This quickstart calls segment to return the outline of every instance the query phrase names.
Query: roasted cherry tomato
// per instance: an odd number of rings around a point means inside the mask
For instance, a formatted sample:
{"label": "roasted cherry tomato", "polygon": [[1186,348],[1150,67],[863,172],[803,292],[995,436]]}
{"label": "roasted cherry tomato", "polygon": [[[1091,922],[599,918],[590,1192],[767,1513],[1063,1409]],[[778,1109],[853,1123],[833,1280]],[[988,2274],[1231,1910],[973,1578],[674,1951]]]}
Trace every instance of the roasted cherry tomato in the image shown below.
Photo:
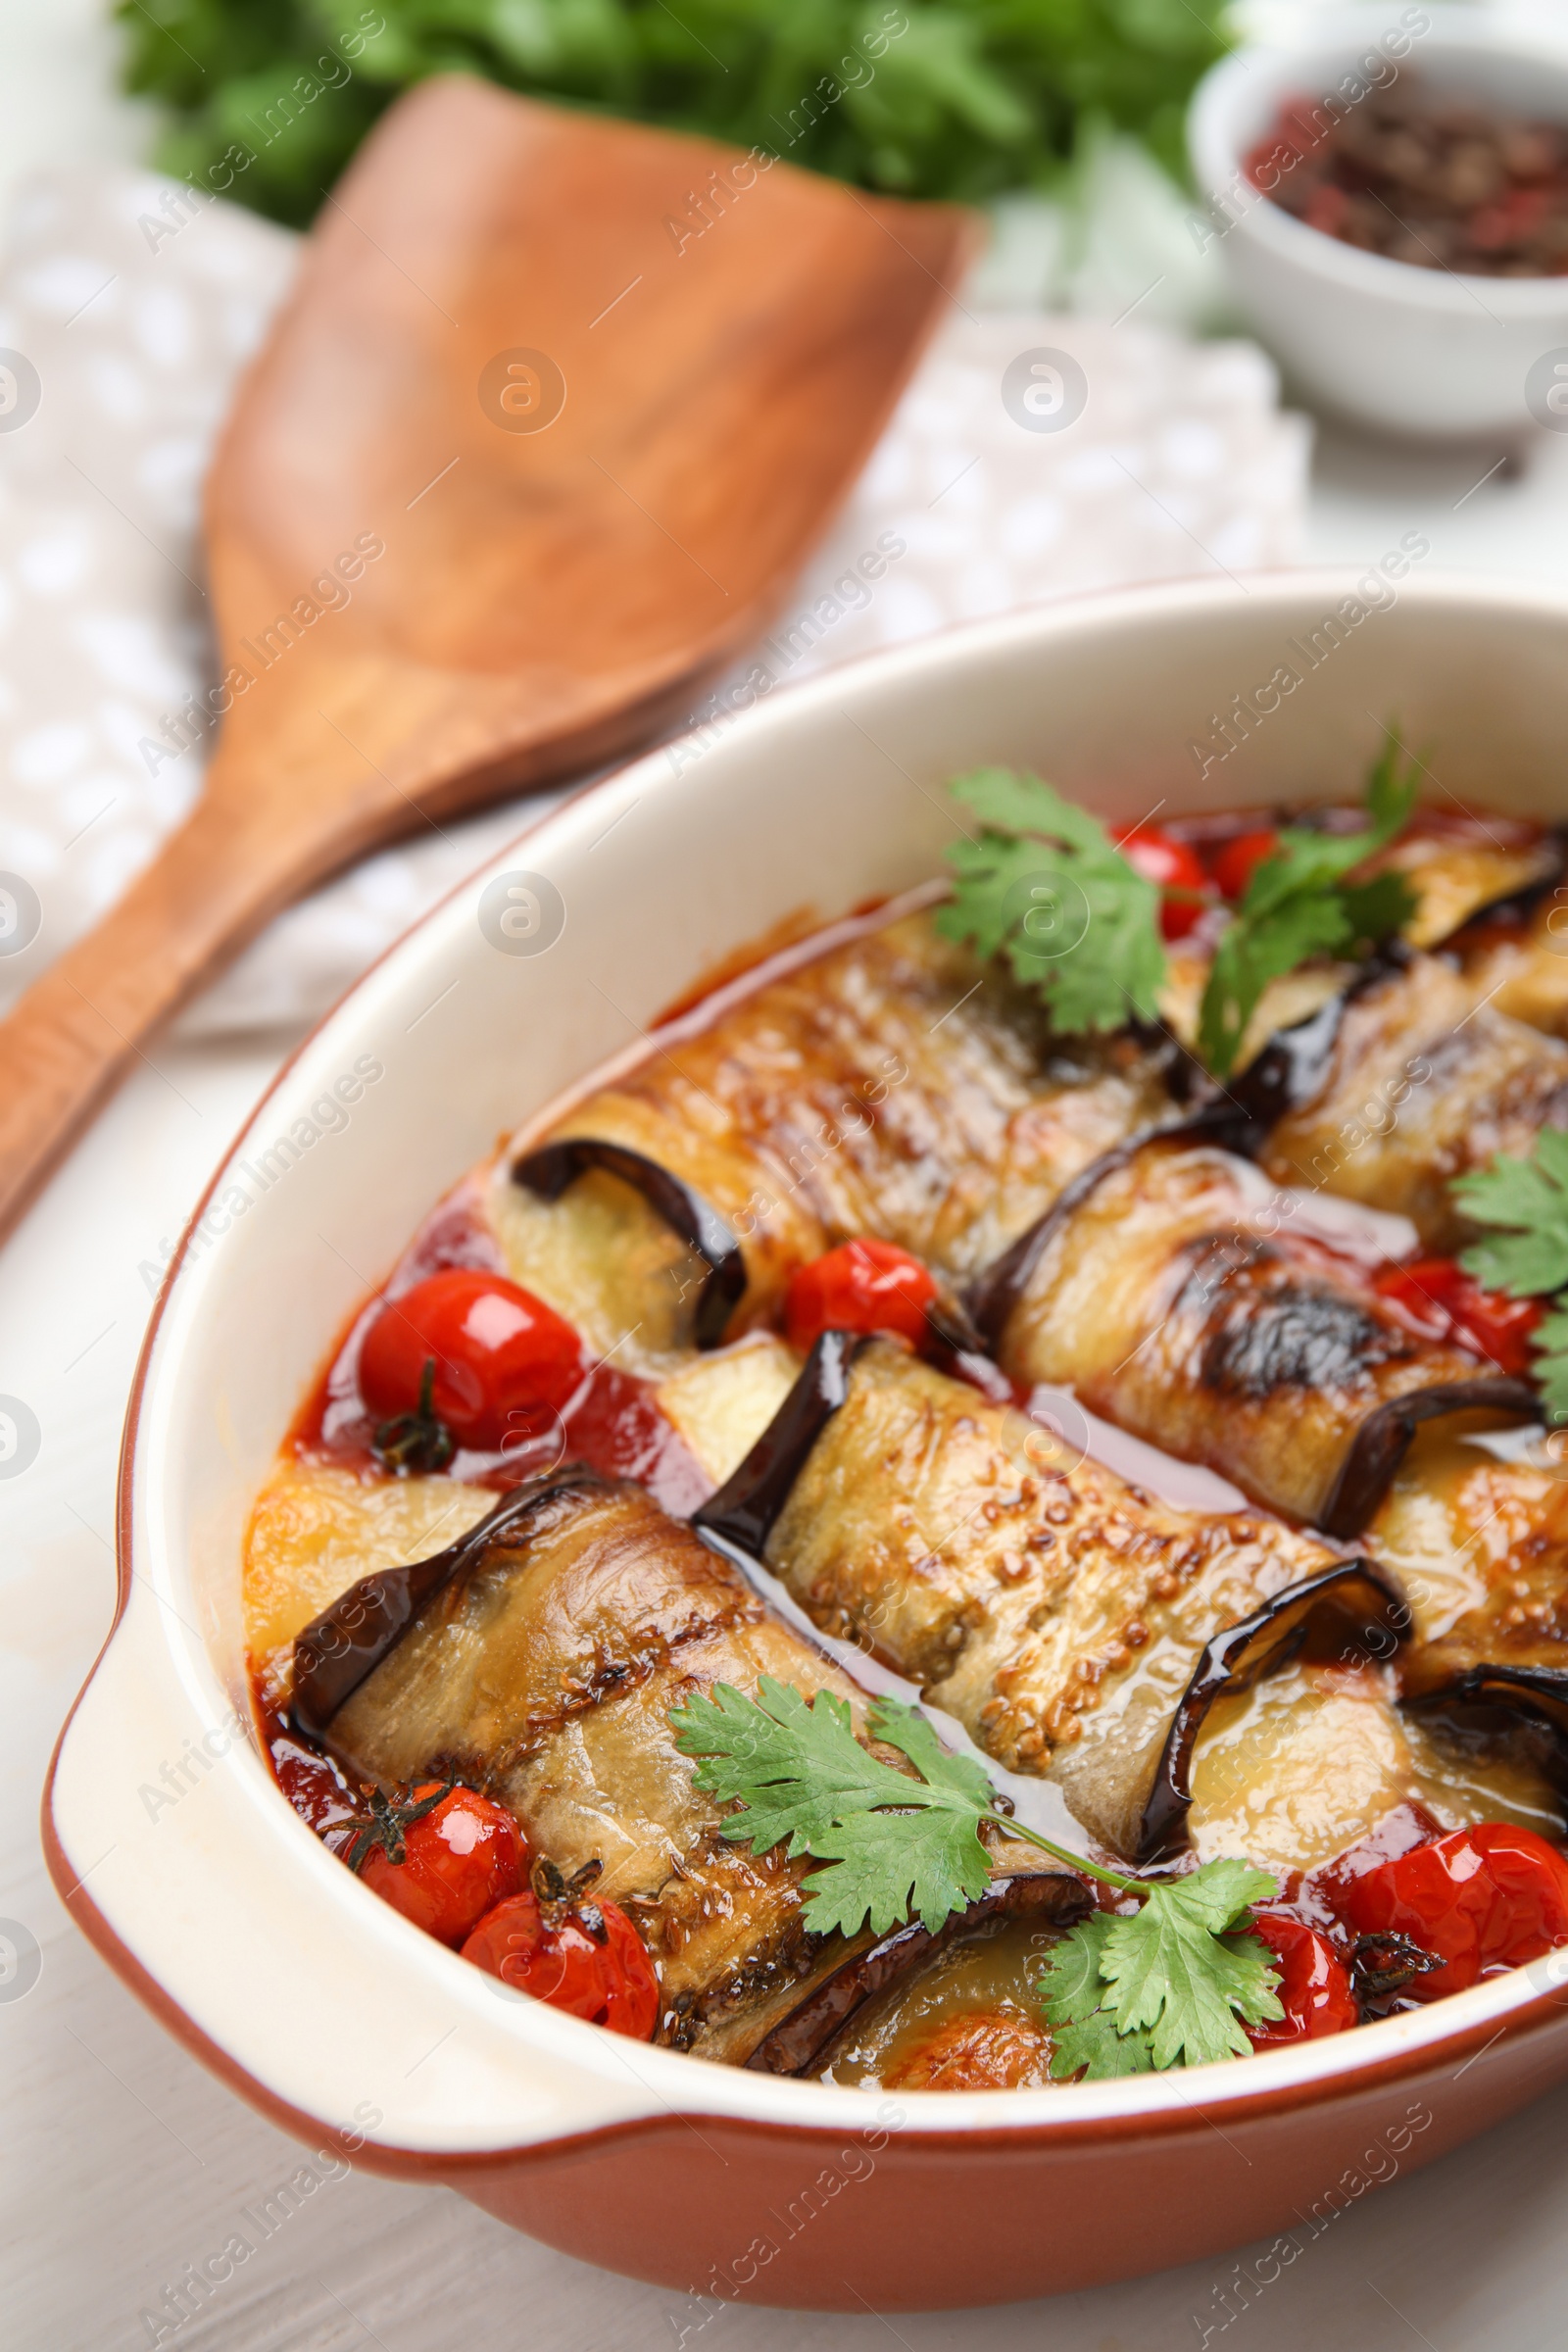
{"label": "roasted cherry tomato", "polygon": [[457,1268],[432,1275],[383,1306],[366,1334],[360,1359],[360,1385],[367,1404],[375,1416],[413,1418],[424,1411],[459,1443],[485,1451],[539,1434],[553,1412],[559,1412],[578,1387],[585,1369],[580,1342],[570,1326],[544,1302],[500,1274]]}
{"label": "roasted cherry tomato", "polygon": [[1160,913],[1162,936],[1172,940],[1186,935],[1200,920],[1210,898],[1209,880],[1195,850],[1153,825],[1143,825],[1112,832],[1112,837],[1133,868],[1148,880],[1159,885],[1163,892]]}
{"label": "roasted cherry tomato", "polygon": [[1210,862],[1210,875],[1226,901],[1237,902],[1243,897],[1255,868],[1278,848],[1278,834],[1270,828],[1236,836],[1216,852]]}
{"label": "roasted cherry tomato", "polygon": [[1316,2038],[1356,2025],[1360,2011],[1347,1969],[1328,1938],[1305,1924],[1284,1914],[1262,1912],[1253,1916],[1251,1929],[1273,1953],[1282,1978],[1276,1990],[1286,2016],[1245,2029],[1254,2047],[1261,2048],[1303,2038]]}
{"label": "roasted cherry tomato", "polygon": [[1452,1259],[1434,1258],[1386,1269],[1375,1281],[1379,1294],[1394,1300],[1431,1335],[1470,1348],[1512,1376],[1526,1375],[1531,1365],[1530,1338],[1544,1312],[1542,1302],[1534,1298],[1516,1299],[1501,1293],[1484,1289]]}
{"label": "roasted cherry tomato", "polygon": [[924,1309],[937,1297],[937,1285],[928,1268],[908,1251],[877,1239],[858,1239],[835,1248],[793,1273],[786,1298],[786,1328],[791,1345],[805,1351],[827,1329],[893,1333],[919,1347],[930,1337]]}
{"label": "roasted cherry tomato", "polygon": [[1493,1823],[1449,1833],[1348,1882],[1338,1903],[1346,1923],[1363,1935],[1395,1934],[1406,1937],[1446,1964],[1411,1980],[1407,1992],[1423,2002],[1469,1987],[1487,1971],[1521,1965],[1568,1940],[1568,1860],[1530,1829]]}
{"label": "roasted cherry tomato", "polygon": [[632,1922],[614,1902],[586,1903],[548,1920],[536,1892],[527,1888],[496,1906],[466,1940],[462,1955],[514,1989],[635,2039],[650,2039],[660,2014],[660,1988],[650,1958]]}
{"label": "roasted cherry tomato", "polygon": [[443,1794],[444,1783],[417,1784],[407,1802],[377,1801],[370,1816],[357,1816],[357,1836],[341,1850],[367,1885],[416,1925],[449,1945],[461,1945],[486,1914],[516,1887],[528,1852],[520,1829],[511,1811],[474,1790],[460,1786]]}

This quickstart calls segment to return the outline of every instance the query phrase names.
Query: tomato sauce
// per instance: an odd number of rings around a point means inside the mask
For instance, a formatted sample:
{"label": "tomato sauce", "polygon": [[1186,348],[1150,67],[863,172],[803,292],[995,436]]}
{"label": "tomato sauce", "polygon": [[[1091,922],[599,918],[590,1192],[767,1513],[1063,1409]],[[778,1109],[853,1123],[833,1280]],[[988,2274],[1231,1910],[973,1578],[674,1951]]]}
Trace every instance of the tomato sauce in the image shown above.
{"label": "tomato sauce", "polygon": [[[601,1361],[589,1365],[578,1388],[559,1414],[547,1415],[539,1431],[493,1453],[460,1448],[447,1466],[450,1476],[502,1493],[573,1459],[607,1476],[637,1479],[672,1516],[686,1516],[711,1493],[711,1484],[656,1401],[656,1384]],[[432,1274],[454,1269],[504,1272],[494,1232],[482,1218],[477,1188],[471,1179],[435,1208],[379,1294],[358,1311],[309,1395],[288,1436],[295,1455],[367,1475],[382,1468],[374,1444],[377,1422],[361,1393],[359,1364],[366,1334],[386,1301],[397,1299]]]}

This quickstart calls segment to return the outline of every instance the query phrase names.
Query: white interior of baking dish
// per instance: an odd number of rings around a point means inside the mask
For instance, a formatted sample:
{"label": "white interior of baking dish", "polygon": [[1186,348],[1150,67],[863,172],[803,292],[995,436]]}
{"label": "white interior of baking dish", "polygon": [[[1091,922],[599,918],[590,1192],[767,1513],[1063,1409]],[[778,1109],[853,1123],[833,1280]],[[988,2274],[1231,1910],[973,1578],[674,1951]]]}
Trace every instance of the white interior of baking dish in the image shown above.
{"label": "white interior of baking dish", "polygon": [[[1305,573],[1098,597],[959,630],[827,675],[751,710],[703,741],[653,754],[564,807],[437,909],[351,993],[286,1067],[214,1183],[215,1216],[189,1236],[152,1340],[123,1507],[127,1607],[62,1744],[53,1810],[65,1853],[111,1929],[176,2005],[264,2088],[301,2111],[396,2148],[454,2152],[524,2145],[671,2110],[717,2112],[839,2129],[867,2119],[867,2093],[754,2076],[622,2040],[507,1991],[404,1922],[339,1866],[293,1814],[234,1720],[247,1712],[238,1569],[246,1513],[303,1391],[348,1313],[384,1272],[431,1201],[505,1132],[641,1030],[723,955],[805,905],[829,915],[932,874],[952,834],[945,779],[983,760],[1030,765],[1112,818],[1287,798],[1345,797],[1396,716],[1429,761],[1432,794],[1554,817],[1568,812],[1568,597],[1450,579]],[[1158,2113],[1320,2081],[1501,2017],[1542,1988],[1540,1964],[1425,2012],[1198,2076],[1026,2092],[906,2097],[914,2131]],[[565,928],[546,953],[514,956],[489,945],[476,911],[487,880],[520,868],[547,876],[565,902]],[[317,1142],[295,1126],[368,1056],[383,1071]],[[293,1137],[298,1160],[264,1188],[254,1172],[279,1137]],[[1311,666],[1310,633],[1339,612],[1341,639]],[[1213,725],[1242,699],[1229,756]],[[1288,695],[1266,688],[1282,667],[1300,673]]]}

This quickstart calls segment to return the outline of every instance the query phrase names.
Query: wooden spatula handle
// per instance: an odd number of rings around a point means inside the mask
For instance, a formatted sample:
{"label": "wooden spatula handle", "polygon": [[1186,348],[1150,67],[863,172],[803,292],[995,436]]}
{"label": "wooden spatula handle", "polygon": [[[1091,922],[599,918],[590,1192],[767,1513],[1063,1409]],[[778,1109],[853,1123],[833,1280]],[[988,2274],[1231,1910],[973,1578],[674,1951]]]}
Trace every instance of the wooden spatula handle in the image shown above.
{"label": "wooden spatula handle", "polygon": [[299,843],[280,843],[232,808],[203,799],[108,916],[43,972],[0,1026],[0,1232],[7,1230],[94,1111],[138,1061],[159,1066],[144,1041],[311,877],[299,872]]}

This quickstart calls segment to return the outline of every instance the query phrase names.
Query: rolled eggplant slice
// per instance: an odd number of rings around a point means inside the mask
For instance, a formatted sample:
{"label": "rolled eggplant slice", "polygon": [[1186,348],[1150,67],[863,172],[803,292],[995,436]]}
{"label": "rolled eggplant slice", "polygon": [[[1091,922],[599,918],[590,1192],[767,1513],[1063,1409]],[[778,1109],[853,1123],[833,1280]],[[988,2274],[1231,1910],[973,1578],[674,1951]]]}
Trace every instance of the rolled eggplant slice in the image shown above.
{"label": "rolled eggplant slice", "polygon": [[1470,935],[1453,943],[1466,981],[1479,1001],[1488,1003],[1497,1013],[1561,1038],[1568,1038],[1568,890],[1555,886],[1517,922],[1488,920],[1477,924]]}
{"label": "rolled eggplant slice", "polygon": [[[669,1711],[721,1680],[749,1691],[764,1673],[808,1691],[825,1687],[864,1713],[858,1690],[760,1601],[734,1567],[662,1513],[639,1487],[569,1469],[507,1498],[489,1520],[434,1560],[366,1580],[319,1616],[297,1642],[296,1717],[351,1774],[390,1786],[452,1773],[511,1806],[532,1844],[568,1874],[595,1859],[604,1866],[596,1887],[637,1919],[665,1995],[660,2037],[710,2058],[741,2062],[870,1937],[816,1936],[804,1924],[801,1865],[725,1841],[719,1809],[694,1787],[691,1764],[676,1749]],[[1055,1873],[1070,1910],[1077,1883]]]}
{"label": "rolled eggplant slice", "polygon": [[1118,1161],[1050,1229],[1020,1297],[997,1302],[1000,1362],[1015,1382],[1071,1387],[1089,1408],[1178,1457],[1216,1470],[1260,1503],[1347,1540],[1375,1512],[1417,1423],[1438,1413],[1489,1406],[1513,1420],[1534,1418],[1534,1396],[1524,1384],[1487,1377],[1473,1355],[1416,1335],[1371,1294],[1354,1263],[1288,1231],[1279,1200],[1251,1164],[1215,1146],[1158,1139]]}
{"label": "rolled eggplant slice", "polygon": [[370,1670],[328,1713],[317,1701],[318,1660],[360,1613],[385,1623],[384,1588],[346,1595],[300,1637],[296,1706],[349,1772],[389,1785],[451,1772],[511,1805],[533,1844],[568,1874],[595,1858],[605,1866],[598,1889],[636,1917],[662,1977],[664,2038],[710,2055],[740,2057],[845,1955],[805,1929],[799,1868],[725,1843],[717,1807],[697,1791],[668,1723],[669,1708],[722,1679],[748,1690],[762,1673],[854,1698],[853,1686],[767,1613],[738,1574],[631,1485],[564,1475],[436,1562],[406,1573],[418,1591]]}
{"label": "rolled eggplant slice", "polygon": [[1495,816],[1444,818],[1425,810],[1405,836],[1364,863],[1366,876],[1393,870],[1403,875],[1415,893],[1415,911],[1402,928],[1402,937],[1417,950],[1429,950],[1448,941],[1463,927],[1504,907],[1534,904],[1563,873],[1564,842],[1557,832],[1543,832],[1529,821]]}
{"label": "rolled eggplant slice", "polygon": [[1250,1618],[1215,1635],[1206,1644],[1170,1725],[1142,1825],[1143,1849],[1157,1852],[1179,1841],[1193,1798],[1193,1763],[1196,1741],[1217,1698],[1243,1693],[1273,1669],[1299,1652],[1310,1634],[1330,1648],[1368,1661],[1391,1656],[1409,1635],[1412,1619],[1407,1601],[1392,1580],[1362,1557],[1323,1570],[1273,1598]]}
{"label": "rolled eggplant slice", "polygon": [[[863,1344],[841,1382],[842,1401],[821,1421],[801,1407],[821,1395],[823,1352],[844,1335],[826,1335],[781,1420],[696,1520],[731,1543],[760,1542],[764,1560],[823,1630],[858,1641],[915,1682],[1003,1766],[1056,1782],[1077,1819],[1110,1850],[1135,1860],[1149,1850],[1146,1818],[1178,1715],[1187,1739],[1224,1679],[1192,1691],[1209,1642],[1310,1580],[1342,1576],[1347,1564],[1323,1545],[1263,1517],[1192,1515],[1159,1505],[1097,1463],[1064,1461],[1059,1439],[881,1340]],[[780,1474],[785,1421],[798,1453],[792,1482]],[[1160,1836],[1171,1835],[1181,1802],[1159,1813]],[[1237,1673],[1255,1671],[1256,1652],[1238,1651]]]}
{"label": "rolled eggplant slice", "polygon": [[[1260,1166],[1280,1185],[1316,1186],[1412,1219],[1427,1250],[1451,1253],[1472,1234],[1448,1193],[1452,1178],[1484,1166],[1499,1152],[1526,1153],[1541,1127],[1568,1125],[1568,1044],[1504,1015],[1479,996],[1472,981],[1447,959],[1418,955],[1314,1017],[1310,1054],[1298,1054],[1289,1085],[1270,1089],[1278,1115],[1258,1152]],[[1270,1060],[1293,1050],[1288,1032],[1266,1049],[1237,1090],[1245,1101],[1264,1077]]]}
{"label": "rolled eggplant slice", "polygon": [[721,1345],[730,1318],[748,1286],[745,1262],[736,1235],[698,1193],[640,1152],[590,1137],[576,1137],[541,1146],[513,1163],[512,1178],[546,1200],[555,1201],[576,1178],[596,1170],[612,1176],[637,1194],[708,1269],[693,1300],[693,1340],[700,1349]]}
{"label": "rolled eggplant slice", "polygon": [[[1404,838],[1367,860],[1359,870],[1366,877],[1393,870],[1403,875],[1415,894],[1415,910],[1375,966],[1404,959],[1409,952],[1446,948],[1463,928],[1506,920],[1517,930],[1563,875],[1564,841],[1528,823],[1503,818],[1434,820],[1430,810]],[[1236,1067],[1246,1073],[1273,1040],[1298,1029],[1311,1036],[1310,1022],[1336,1005],[1347,990],[1365,984],[1367,966],[1316,958],[1268,983],[1242,1039]],[[1174,1032],[1190,1048],[1195,1048],[1211,956],[1205,948],[1185,942],[1170,953],[1160,1008]],[[1499,1000],[1498,1009],[1528,1020],[1531,1015]],[[1559,1024],[1546,1020],[1533,1025],[1554,1028]]]}
{"label": "rolled eggplant slice", "polygon": [[[835,1243],[871,1234],[907,1248],[955,1285],[988,1262],[1040,1215],[1073,1174],[1127,1136],[1182,1115],[1167,1083],[1181,1057],[1166,1040],[1056,1040],[1040,1004],[1000,970],[937,936],[926,913],[872,927],[773,976],[753,976],[657,1034],[655,1052],[526,1143],[517,1165],[541,1174],[541,1152],[593,1145],[601,1159],[548,1201],[503,1178],[491,1204],[510,1270],[606,1347],[649,1314],[647,1269],[658,1267],[665,1298],[654,1304],[660,1345],[691,1344],[694,1301],[715,1278],[697,1253],[681,1261],[670,1222],[612,1173],[612,1148],[653,1167],[737,1238],[745,1266],[745,1293],[727,1325],[731,1335],[777,1316],[790,1272]],[[643,1266],[641,1309],[626,1289],[612,1290],[614,1265],[636,1254]],[[576,1228],[595,1219],[595,1246],[581,1247]]]}
{"label": "rolled eggplant slice", "polygon": [[1568,1486],[1556,1432],[1510,1433],[1504,1440],[1463,1425],[1422,1432],[1365,1538],[1365,1549],[1395,1572],[1410,1597],[1416,1632],[1404,1664],[1404,1684],[1413,1696],[1429,1695],[1477,1673],[1568,1672]]}
{"label": "rolled eggplant slice", "polygon": [[1421,1431],[1364,1539],[1366,1551],[1395,1573],[1409,1599],[1416,1631],[1400,1661],[1400,1681],[1416,1722],[1449,1737],[1448,1785],[1484,1781],[1490,1802],[1470,1817],[1519,1818],[1557,1836],[1568,1780],[1568,1489],[1558,1433],[1515,1432],[1496,1437],[1461,1422]]}

